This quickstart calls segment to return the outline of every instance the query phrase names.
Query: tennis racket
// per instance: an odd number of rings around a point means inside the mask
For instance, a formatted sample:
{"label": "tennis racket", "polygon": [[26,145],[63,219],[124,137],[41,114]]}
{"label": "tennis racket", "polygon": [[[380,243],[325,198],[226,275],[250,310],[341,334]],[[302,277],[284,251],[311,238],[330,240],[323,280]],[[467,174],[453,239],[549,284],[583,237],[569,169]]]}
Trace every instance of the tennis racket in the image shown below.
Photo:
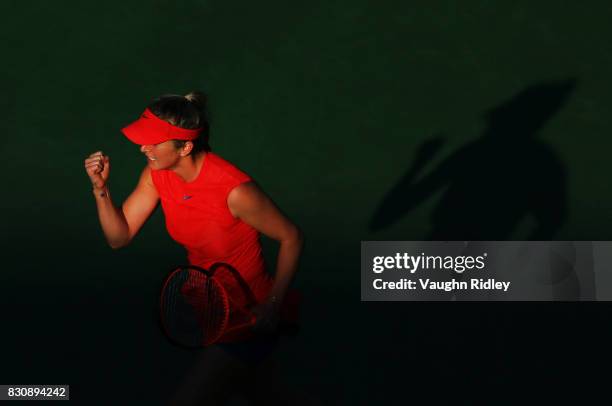
{"label": "tennis racket", "polygon": [[224,263],[215,263],[208,270],[194,265],[179,266],[171,271],[163,283],[160,298],[160,315],[162,328],[169,339],[179,345],[193,348],[211,345],[223,338],[233,338],[243,335],[248,336],[256,321],[256,317],[249,309],[257,303],[249,287],[236,270],[231,265]]}

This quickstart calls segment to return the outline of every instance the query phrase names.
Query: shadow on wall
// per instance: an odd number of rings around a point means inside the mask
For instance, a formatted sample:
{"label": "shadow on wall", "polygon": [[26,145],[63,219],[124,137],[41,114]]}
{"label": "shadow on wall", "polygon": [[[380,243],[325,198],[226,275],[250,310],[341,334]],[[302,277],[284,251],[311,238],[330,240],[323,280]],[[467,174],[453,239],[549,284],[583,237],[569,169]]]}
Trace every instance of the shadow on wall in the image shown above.
{"label": "shadow on wall", "polygon": [[418,148],[416,158],[404,176],[386,195],[371,219],[369,226],[370,231],[378,231],[396,222],[411,210],[441,189],[445,189],[431,216],[432,228],[428,240],[505,240],[511,237],[522,219],[532,214],[537,225],[529,233],[528,240],[550,240],[565,221],[567,214],[566,170],[563,164],[550,147],[536,138],[537,134],[544,125],[563,108],[577,84],[577,79],[572,79],[542,83],[528,87],[509,100],[484,113],[488,125],[480,137],[454,152],[429,173],[419,177],[425,167],[441,149],[445,139],[437,137],[424,143]]}

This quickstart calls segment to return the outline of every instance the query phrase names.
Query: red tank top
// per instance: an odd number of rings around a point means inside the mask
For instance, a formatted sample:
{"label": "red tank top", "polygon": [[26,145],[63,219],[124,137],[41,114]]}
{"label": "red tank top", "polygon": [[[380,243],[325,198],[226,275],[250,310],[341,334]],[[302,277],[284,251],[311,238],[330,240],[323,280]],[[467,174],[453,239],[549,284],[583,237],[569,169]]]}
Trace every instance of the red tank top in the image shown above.
{"label": "red tank top", "polygon": [[217,155],[209,152],[205,156],[200,172],[194,181],[186,182],[171,170],[151,170],[152,179],[160,198],[168,232],[173,239],[186,248],[190,264],[208,268],[215,262],[225,262],[235,267],[251,288],[258,302],[265,301],[273,281],[266,272],[260,244],[258,231],[242,221],[233,217],[227,205],[227,197],[231,190],[242,183],[250,181],[250,177],[230,163]]}

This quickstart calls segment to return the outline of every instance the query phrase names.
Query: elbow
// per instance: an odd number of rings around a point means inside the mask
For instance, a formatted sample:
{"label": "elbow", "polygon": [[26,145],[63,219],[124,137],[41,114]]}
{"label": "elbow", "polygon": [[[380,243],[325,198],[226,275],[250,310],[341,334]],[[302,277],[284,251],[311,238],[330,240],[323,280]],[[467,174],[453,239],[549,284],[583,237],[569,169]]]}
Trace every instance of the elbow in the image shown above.
{"label": "elbow", "polygon": [[129,245],[130,241],[131,240],[127,239],[125,240],[107,240],[108,245],[114,250],[117,250],[126,246]]}
{"label": "elbow", "polygon": [[292,244],[297,246],[301,248],[304,244],[304,238],[305,240],[304,234],[300,228],[296,226],[294,228],[286,240]]}
{"label": "elbow", "polygon": [[121,248],[125,247],[130,244],[134,236],[134,234],[128,230],[124,233],[118,233],[118,235],[110,236],[107,235],[106,238],[108,244],[113,250],[117,250]]}
{"label": "elbow", "polygon": [[297,231],[297,240],[298,240],[300,245],[303,245],[305,239],[303,231],[299,228],[296,227]]}

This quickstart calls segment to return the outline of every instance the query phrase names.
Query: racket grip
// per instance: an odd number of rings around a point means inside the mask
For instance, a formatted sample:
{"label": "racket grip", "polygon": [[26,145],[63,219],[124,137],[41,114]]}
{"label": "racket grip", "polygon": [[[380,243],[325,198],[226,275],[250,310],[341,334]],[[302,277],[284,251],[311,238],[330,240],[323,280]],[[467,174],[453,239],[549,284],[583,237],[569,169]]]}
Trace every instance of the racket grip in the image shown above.
{"label": "racket grip", "polygon": [[247,331],[254,326],[257,322],[257,316],[253,313],[249,313],[248,317],[244,317],[245,321],[241,323],[226,328],[222,336],[223,337],[231,333],[233,334],[244,331]]}

